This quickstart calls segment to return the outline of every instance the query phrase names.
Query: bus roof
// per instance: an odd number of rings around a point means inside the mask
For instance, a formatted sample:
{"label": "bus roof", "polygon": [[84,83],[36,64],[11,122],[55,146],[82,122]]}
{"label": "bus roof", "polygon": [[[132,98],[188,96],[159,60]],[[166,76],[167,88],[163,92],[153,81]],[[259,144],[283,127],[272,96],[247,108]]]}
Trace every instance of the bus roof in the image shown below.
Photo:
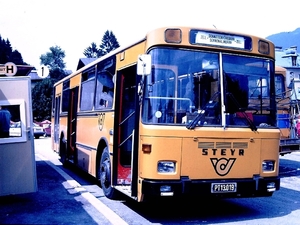
{"label": "bus roof", "polygon": [[[160,33],[165,33],[166,30],[175,29],[180,29],[184,33],[188,33],[192,30],[196,30],[215,33],[221,34],[242,36],[245,37],[249,37],[258,42],[258,40],[262,40],[265,42],[269,43],[269,44],[274,51],[274,58],[275,56],[275,45],[270,41],[264,38],[259,37],[254,35],[241,33],[232,31],[222,30],[218,30],[209,28],[197,27],[169,26],[171,27],[163,27],[154,29],[147,32],[146,36],[133,43],[126,46],[120,47],[99,58],[88,64],[76,71],[54,84],[54,86],[55,86],[72,77],[78,74],[92,66],[93,66],[106,59],[116,54],[124,51],[129,48],[142,42],[146,40],[146,39],[149,40],[149,43],[155,43],[157,45],[161,44],[170,45],[174,45],[174,43],[167,43],[163,35],[159,36],[155,34],[160,31]],[[191,44],[187,37],[190,35],[186,35],[185,40],[183,40],[181,44],[186,45],[184,44],[189,44],[189,47]],[[212,48],[218,49],[218,46],[209,46],[209,48],[214,49]],[[150,46],[146,46],[146,49],[152,45],[150,44],[148,45]],[[233,51],[238,51],[235,49],[233,49]],[[273,52],[271,55],[273,56]]]}
{"label": "bus roof", "polygon": [[276,72],[280,72],[285,73],[287,70],[283,67],[279,66],[275,66],[275,70]]}

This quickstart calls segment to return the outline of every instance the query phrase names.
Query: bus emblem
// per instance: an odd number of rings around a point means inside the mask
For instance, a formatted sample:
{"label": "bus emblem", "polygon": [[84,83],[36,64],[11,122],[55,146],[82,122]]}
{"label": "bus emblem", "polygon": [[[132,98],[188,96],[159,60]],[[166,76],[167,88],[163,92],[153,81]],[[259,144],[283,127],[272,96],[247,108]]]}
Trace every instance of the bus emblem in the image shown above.
{"label": "bus emblem", "polygon": [[219,159],[215,158],[211,158],[211,161],[216,172],[219,176],[224,176],[228,174],[232,167],[236,159],[234,158],[227,159],[225,158],[221,158]]}
{"label": "bus emblem", "polygon": [[102,131],[104,123],[105,115],[105,113],[102,113],[98,114],[98,126],[100,131]]}

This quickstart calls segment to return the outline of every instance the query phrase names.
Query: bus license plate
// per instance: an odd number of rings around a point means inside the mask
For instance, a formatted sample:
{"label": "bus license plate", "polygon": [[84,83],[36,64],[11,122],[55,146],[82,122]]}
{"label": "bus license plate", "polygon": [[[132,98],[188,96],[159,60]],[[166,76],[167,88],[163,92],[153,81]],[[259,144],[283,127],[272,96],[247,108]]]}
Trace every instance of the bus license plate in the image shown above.
{"label": "bus license plate", "polygon": [[237,184],[235,183],[212,183],[211,186],[211,193],[229,193],[236,192],[237,186]]}

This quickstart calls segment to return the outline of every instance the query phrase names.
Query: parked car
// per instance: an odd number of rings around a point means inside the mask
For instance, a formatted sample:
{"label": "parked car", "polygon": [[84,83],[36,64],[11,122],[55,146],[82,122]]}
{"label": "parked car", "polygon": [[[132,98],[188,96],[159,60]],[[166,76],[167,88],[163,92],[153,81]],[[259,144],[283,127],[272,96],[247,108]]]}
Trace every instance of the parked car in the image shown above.
{"label": "parked car", "polygon": [[35,123],[33,123],[33,129],[34,137],[37,139],[42,136],[44,136],[45,133],[44,128]]}
{"label": "parked car", "polygon": [[45,135],[43,136],[47,137],[51,137],[51,124],[48,124],[46,128],[44,124]]}
{"label": "parked car", "polygon": [[36,122],[35,120],[35,123],[42,127],[43,127],[45,134],[44,132],[44,137],[51,137],[51,121],[47,120],[45,120],[41,122]]}
{"label": "parked car", "polygon": [[45,132],[44,136],[47,137],[51,137],[51,122],[47,121],[44,121],[40,123],[40,127],[41,126],[43,127]]}

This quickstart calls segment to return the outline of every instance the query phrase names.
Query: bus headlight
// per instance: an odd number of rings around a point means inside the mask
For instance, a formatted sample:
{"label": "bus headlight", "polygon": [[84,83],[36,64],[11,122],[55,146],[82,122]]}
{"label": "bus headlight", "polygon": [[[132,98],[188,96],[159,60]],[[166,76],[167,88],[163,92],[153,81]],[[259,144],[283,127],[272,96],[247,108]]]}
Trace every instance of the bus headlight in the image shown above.
{"label": "bus headlight", "polygon": [[157,167],[158,174],[159,173],[175,173],[175,163],[171,161],[159,161]]}
{"label": "bus headlight", "polygon": [[263,172],[267,172],[274,171],[275,165],[275,161],[271,160],[266,160],[262,162],[262,170]]}

